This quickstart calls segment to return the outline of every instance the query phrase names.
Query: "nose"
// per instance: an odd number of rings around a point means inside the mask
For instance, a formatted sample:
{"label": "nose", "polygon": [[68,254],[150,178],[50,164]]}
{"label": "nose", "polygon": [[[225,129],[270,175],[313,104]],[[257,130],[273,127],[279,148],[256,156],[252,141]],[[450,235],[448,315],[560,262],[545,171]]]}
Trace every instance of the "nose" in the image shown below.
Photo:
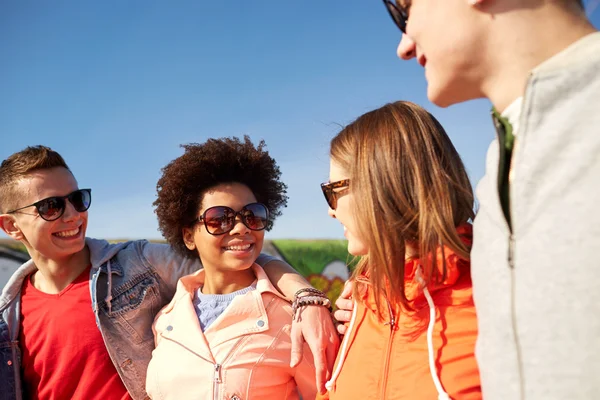
{"label": "nose", "polygon": [[250,232],[250,229],[244,224],[239,216],[236,216],[235,220],[234,221],[234,226],[232,230],[231,229],[230,234],[235,235],[243,235]]}
{"label": "nose", "polygon": [[335,214],[335,210],[334,210],[330,208],[328,208],[328,215],[333,218],[336,218]]}
{"label": "nose", "polygon": [[416,56],[416,44],[407,34],[403,34],[400,42],[397,49],[397,53],[398,57],[404,60],[410,60]]}
{"label": "nose", "polygon": [[76,220],[81,218],[81,213],[74,208],[73,204],[71,204],[71,202],[67,200],[65,206],[65,210],[63,213],[62,218],[65,222],[72,221]]}

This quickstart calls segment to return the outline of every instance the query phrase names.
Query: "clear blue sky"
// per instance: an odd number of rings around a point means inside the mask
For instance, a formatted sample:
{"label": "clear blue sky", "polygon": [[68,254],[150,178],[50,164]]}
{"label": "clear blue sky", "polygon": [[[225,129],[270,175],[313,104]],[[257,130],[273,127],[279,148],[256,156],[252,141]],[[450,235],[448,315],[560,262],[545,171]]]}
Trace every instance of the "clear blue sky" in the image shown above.
{"label": "clear blue sky", "polygon": [[[263,138],[279,164],[289,189],[289,204],[266,238],[343,238],[340,224],[326,216],[327,208],[318,184],[328,178],[328,143],[343,124],[384,103],[401,99],[416,102],[429,110],[443,123],[463,158],[474,184],[483,176],[485,151],[494,134],[487,101],[475,101],[441,110],[427,101],[423,70],[414,62],[400,62],[394,53],[401,35],[378,0],[325,1],[321,0],[283,1],[176,1],[137,0],[125,1],[0,1],[0,160],[29,145],[45,144],[63,154],[82,187],[94,188],[88,236],[111,238],[160,238],[152,205],[161,167],[182,153],[179,145],[213,137],[250,135],[255,142]],[[594,24],[600,27],[600,10],[595,10],[598,1],[587,2]]]}

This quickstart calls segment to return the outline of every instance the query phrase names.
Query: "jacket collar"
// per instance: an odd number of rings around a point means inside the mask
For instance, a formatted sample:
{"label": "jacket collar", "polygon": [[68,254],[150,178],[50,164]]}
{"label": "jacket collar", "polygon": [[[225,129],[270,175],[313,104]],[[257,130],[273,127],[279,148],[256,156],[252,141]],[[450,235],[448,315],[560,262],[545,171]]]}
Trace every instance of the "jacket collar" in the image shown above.
{"label": "jacket collar", "polygon": [[[446,278],[441,283],[430,282],[428,288],[431,293],[453,286],[462,276],[469,273],[469,262],[460,258],[453,250],[446,246],[442,248],[438,249],[436,256],[436,266],[441,275],[443,272],[444,262],[446,267]],[[424,294],[421,286],[416,278],[417,271],[421,263],[420,259],[414,258],[406,261],[405,266],[405,292],[407,297],[411,302],[424,301]],[[472,243],[472,225],[467,223],[458,226],[457,231],[463,242],[470,247]]]}
{"label": "jacket collar", "polygon": [[32,260],[30,259],[20,266],[13,274],[9,280],[4,287],[0,296],[0,311],[2,310],[19,295],[21,288],[26,277],[37,270],[37,268]]}
{"label": "jacket collar", "polygon": [[[443,272],[444,262],[446,267],[446,275],[444,280],[438,283],[434,282],[430,282],[427,287],[432,296],[436,297],[435,293],[454,286],[460,280],[468,275],[470,280],[470,262],[461,258],[453,250],[444,245],[443,249],[438,249],[436,256],[436,266],[441,275]],[[413,308],[417,309],[421,309],[427,304],[422,286],[417,277],[417,272],[421,267],[421,262],[420,258],[412,258],[405,261],[404,281],[405,287],[405,294]],[[383,298],[381,304],[389,306],[379,311],[375,307],[375,299],[373,291],[369,289],[370,284],[368,275],[363,279],[359,278],[360,282],[365,283],[365,291],[363,295],[370,309],[374,312],[381,312],[382,317],[387,320],[398,313],[403,312],[402,307],[398,304],[391,304],[387,299]],[[468,223],[464,223],[456,229],[462,241],[469,247],[472,245],[472,225]],[[452,295],[448,292],[446,296],[447,297]],[[451,301],[450,297],[444,301]],[[436,301],[440,301],[439,297]]]}
{"label": "jacket collar", "polygon": [[[205,278],[205,269],[200,269],[194,273],[180,278],[177,285],[177,295],[181,292],[186,292],[193,297],[195,290],[199,288],[203,285]],[[272,284],[263,269],[258,264],[254,263],[251,267],[253,272],[257,279],[257,283],[256,292],[260,294],[267,293],[271,293],[285,300],[285,297],[279,293]]]}
{"label": "jacket collar", "polygon": [[[131,241],[111,244],[105,240],[86,238],[86,245],[88,246],[90,253],[90,261],[94,270],[99,268],[106,273],[106,262],[115,256],[118,252],[132,243]],[[111,273],[120,273],[122,276],[123,270],[120,265],[116,265],[115,260],[111,260]]]}
{"label": "jacket collar", "polygon": [[285,298],[277,292],[264,271],[258,264],[253,264],[251,268],[257,278],[257,289],[235,297],[227,309],[203,333],[202,331],[192,302],[195,290],[202,286],[204,281],[205,271],[201,270],[181,278],[178,282],[177,289],[174,299],[162,312],[166,319],[161,325],[161,337],[178,342],[199,356],[211,362],[220,362],[224,360],[216,360],[210,348],[215,348],[224,342],[240,338],[246,335],[263,332],[269,329],[269,322],[267,310],[276,297]]}
{"label": "jacket collar", "polygon": [[596,31],[585,36],[575,42],[566,48],[540,64],[532,70],[531,75],[536,76],[563,72],[570,67],[579,63],[588,63],[589,59],[600,52],[600,31]]}

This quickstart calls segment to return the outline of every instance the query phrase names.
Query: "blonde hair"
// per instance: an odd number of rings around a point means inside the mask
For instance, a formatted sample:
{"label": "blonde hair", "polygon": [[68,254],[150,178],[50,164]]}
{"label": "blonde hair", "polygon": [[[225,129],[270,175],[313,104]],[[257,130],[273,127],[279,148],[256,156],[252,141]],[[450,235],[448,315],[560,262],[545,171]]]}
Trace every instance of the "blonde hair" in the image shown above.
{"label": "blonde hair", "polygon": [[[330,158],[350,174],[350,189],[354,199],[353,212],[360,234],[369,250],[368,254],[360,259],[354,271],[354,279],[368,274],[379,310],[382,295],[394,304],[400,304],[410,310],[404,284],[406,245],[414,246],[418,251],[426,282],[442,282],[446,277],[446,265],[441,272],[435,267],[436,257],[421,255],[434,255],[446,245],[462,258],[468,260],[470,250],[460,239],[456,227],[474,218],[472,188],[460,157],[440,123],[424,109],[410,102],[394,102],[365,114],[347,126],[331,141]],[[358,284],[353,297],[360,299]]]}

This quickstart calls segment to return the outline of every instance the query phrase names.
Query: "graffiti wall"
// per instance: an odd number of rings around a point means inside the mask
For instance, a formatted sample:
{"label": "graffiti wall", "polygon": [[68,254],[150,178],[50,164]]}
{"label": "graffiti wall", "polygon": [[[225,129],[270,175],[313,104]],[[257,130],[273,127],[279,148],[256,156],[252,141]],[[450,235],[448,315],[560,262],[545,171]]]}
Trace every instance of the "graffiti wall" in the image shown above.
{"label": "graffiti wall", "polygon": [[274,240],[269,244],[272,249],[265,246],[265,251],[281,258],[290,264],[308,280],[312,286],[325,292],[333,303],[342,291],[345,282],[348,278],[355,261],[347,251],[347,242],[343,240]]}

